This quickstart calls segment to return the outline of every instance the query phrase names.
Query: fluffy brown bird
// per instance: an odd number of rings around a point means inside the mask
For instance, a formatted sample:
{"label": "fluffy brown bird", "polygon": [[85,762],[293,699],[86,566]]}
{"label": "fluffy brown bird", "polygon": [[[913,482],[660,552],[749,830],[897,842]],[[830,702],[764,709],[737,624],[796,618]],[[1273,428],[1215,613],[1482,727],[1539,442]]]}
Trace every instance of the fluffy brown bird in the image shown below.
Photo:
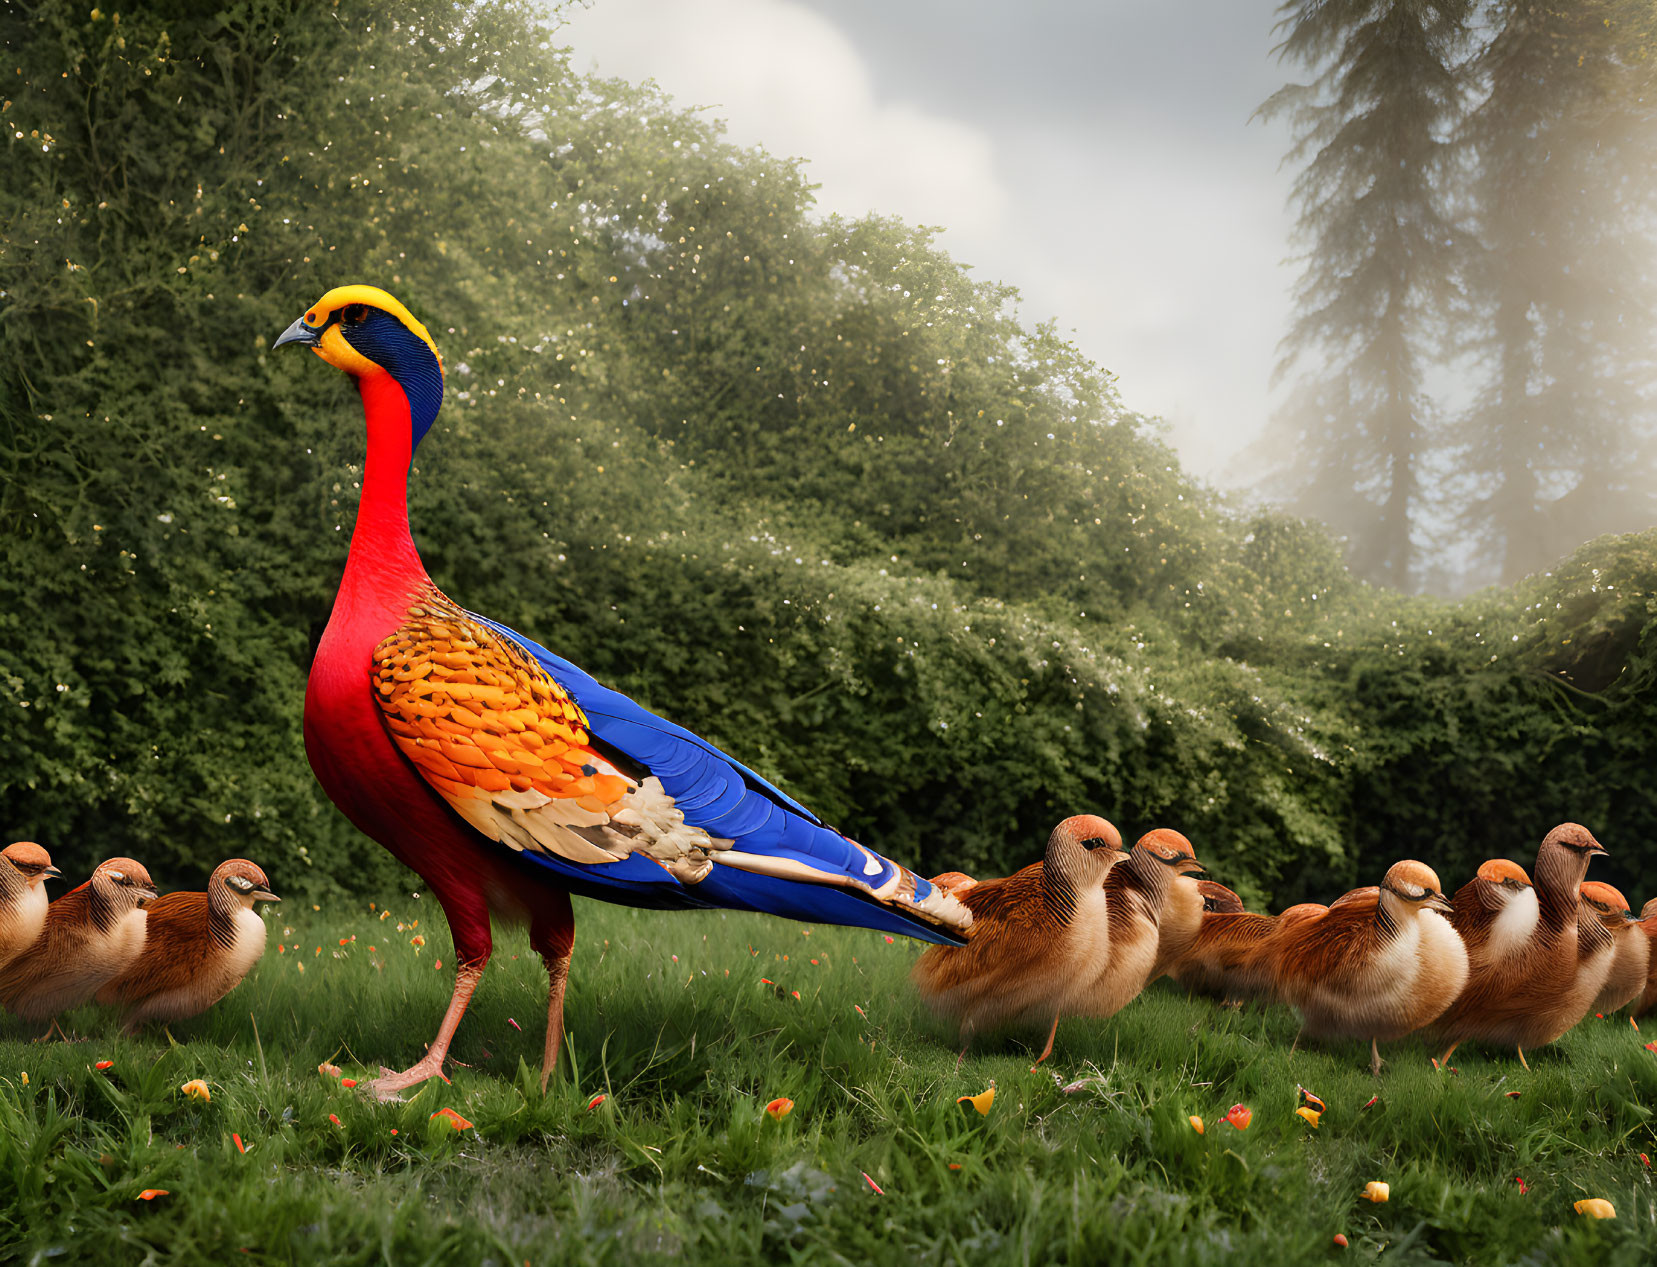
{"label": "fluffy brown bird", "polygon": [[1189,993],[1200,994],[1233,1003],[1259,993],[1258,983],[1242,979],[1241,966],[1251,951],[1275,926],[1277,917],[1248,912],[1236,893],[1215,881],[1203,879],[1195,881],[1203,898],[1203,912],[1197,933],[1183,955],[1168,970],[1173,981]]}
{"label": "fluffy brown bird", "polygon": [[206,892],[175,892],[155,900],[147,909],[147,936],[142,954],[125,972],[98,990],[97,1002],[122,1008],[129,1030],[151,1019],[167,1023],[204,1012],[236,987],[262,956],[266,941],[266,924],[254,911],[255,902],[279,902],[261,868],[246,859],[231,859],[219,865],[210,877]]}
{"label": "fluffy brown bird", "polygon": [[1619,890],[1604,882],[1587,881],[1580,888],[1582,899],[1610,935],[1614,944],[1611,962],[1603,985],[1588,1010],[1599,1013],[1611,1013],[1640,998],[1646,987],[1650,957],[1650,941],[1631,912],[1627,900]]}
{"label": "fluffy brown bird", "polygon": [[1050,835],[1044,859],[1007,877],[981,881],[953,891],[974,915],[966,947],[932,946],[917,960],[911,979],[934,1013],[958,1022],[964,1046],[977,1033],[1010,1027],[1033,1027],[1050,1023],[1047,1045],[1037,1063],[1049,1054],[1066,996],[1081,965],[1092,965],[1109,941],[1104,880],[1123,855],[1120,833],[1107,819],[1082,814],[1060,822]]}
{"label": "fluffy brown bird", "polygon": [[[1079,976],[1063,1007],[1067,1013],[1109,1018],[1136,997],[1148,982],[1159,957],[1162,923],[1173,901],[1177,881],[1183,876],[1203,874],[1188,838],[1170,829],[1156,829],[1141,836],[1122,865],[1112,868],[1103,885],[1106,902],[1105,936],[1095,942],[1092,959],[1079,962],[1092,969]],[[1196,917],[1200,927],[1200,905]],[[1187,950],[1195,936],[1187,939]]]}
{"label": "fluffy brown bird", "polygon": [[[1176,874],[1163,903],[1158,922],[1158,939],[1156,956],[1147,979],[1147,984],[1168,974],[1183,961],[1195,942],[1209,901],[1202,886],[1211,882],[1198,879],[1196,874]],[[1178,842],[1183,842],[1183,856],[1194,861],[1194,852],[1188,840],[1180,833],[1159,829],[1165,839],[1178,849]],[[1225,889],[1233,900],[1237,896]]]}
{"label": "fluffy brown bird", "polygon": [[1531,941],[1540,920],[1540,907],[1535,887],[1522,867],[1508,859],[1491,859],[1480,865],[1475,878],[1461,887],[1451,899],[1455,909],[1451,918],[1468,951],[1471,982],[1494,964],[1500,964]]}
{"label": "fluffy brown bird", "polygon": [[976,879],[959,871],[949,871],[932,878],[931,883],[949,893],[958,895],[977,883]]}
{"label": "fluffy brown bird", "polygon": [[1657,1002],[1657,943],[1657,909],[1657,898],[1652,898],[1644,904],[1638,926],[1639,931],[1647,938],[1649,950],[1649,961],[1647,985],[1631,1012],[1631,1016],[1638,1017],[1649,1011]]}
{"label": "fluffy brown bird", "polygon": [[48,905],[44,884],[45,879],[61,876],[60,870],[53,865],[46,850],[34,842],[20,841],[0,850],[0,972],[38,938],[44,924]]}
{"label": "fluffy brown bird", "polygon": [[86,882],[50,904],[41,931],[34,943],[10,963],[0,984],[0,1005],[29,1020],[51,1020],[55,1030],[57,1014],[88,1001],[103,985],[126,970],[142,954],[146,932],[145,906],[156,897],[148,872],[135,860],[117,857],[100,863]]}
{"label": "fluffy brown bird", "polygon": [[1278,925],[1254,954],[1278,996],[1301,1014],[1301,1035],[1311,1038],[1370,1038],[1372,1074],[1380,1073],[1379,1041],[1398,1038],[1431,1023],[1455,1000],[1465,984],[1468,971],[1467,951],[1446,916],[1452,909],[1432,869],[1415,860],[1403,860],[1390,867],[1377,892],[1353,891],[1324,911]]}
{"label": "fluffy brown bird", "polygon": [[[1514,1047],[1526,1069],[1525,1049],[1554,1042],[1582,1017],[1603,983],[1583,975],[1578,953],[1592,959],[1601,941],[1610,942],[1597,921],[1580,921],[1590,933],[1579,941],[1580,888],[1591,858],[1607,853],[1584,826],[1566,822],[1551,830],[1540,845],[1532,872],[1538,914],[1532,924],[1522,871],[1504,872],[1506,896],[1492,888],[1480,890],[1485,907],[1480,919],[1493,920],[1482,935],[1468,926],[1476,945],[1464,991],[1432,1027],[1435,1038],[1448,1044],[1438,1062],[1444,1066],[1460,1042],[1473,1040]],[[1496,864],[1486,863],[1476,883],[1492,884]],[[1455,920],[1472,919],[1472,903],[1466,913],[1457,907]]]}

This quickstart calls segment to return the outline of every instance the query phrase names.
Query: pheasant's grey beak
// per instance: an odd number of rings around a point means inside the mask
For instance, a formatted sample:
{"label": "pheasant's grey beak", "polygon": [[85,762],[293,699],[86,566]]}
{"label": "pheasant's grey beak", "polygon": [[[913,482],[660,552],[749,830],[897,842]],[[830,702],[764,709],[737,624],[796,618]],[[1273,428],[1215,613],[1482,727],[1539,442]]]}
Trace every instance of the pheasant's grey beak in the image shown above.
{"label": "pheasant's grey beak", "polygon": [[1449,900],[1440,893],[1435,892],[1428,895],[1425,904],[1427,908],[1440,911],[1446,914],[1453,914],[1453,907]]}
{"label": "pheasant's grey beak", "polygon": [[157,892],[152,889],[140,888],[136,892],[139,907],[141,908],[156,900],[158,896]]}
{"label": "pheasant's grey beak", "polygon": [[303,317],[295,320],[272,345],[272,351],[285,345],[297,343],[303,346],[316,347],[319,343],[320,331],[307,325]]}
{"label": "pheasant's grey beak", "polygon": [[49,865],[42,869],[42,875],[47,878],[61,878],[63,874],[61,870],[54,865]]}
{"label": "pheasant's grey beak", "polygon": [[280,897],[265,889],[259,888],[254,888],[248,895],[253,901],[277,902],[281,901]]}

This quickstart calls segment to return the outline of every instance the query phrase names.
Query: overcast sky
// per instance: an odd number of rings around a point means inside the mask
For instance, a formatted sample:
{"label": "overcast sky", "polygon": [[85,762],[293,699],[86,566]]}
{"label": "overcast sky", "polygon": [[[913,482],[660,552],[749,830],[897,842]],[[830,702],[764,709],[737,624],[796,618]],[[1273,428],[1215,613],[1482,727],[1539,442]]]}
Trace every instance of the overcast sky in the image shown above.
{"label": "overcast sky", "polygon": [[1282,125],[1249,121],[1254,109],[1284,81],[1271,55],[1275,0],[835,0],[591,0],[570,12],[558,39],[573,47],[575,67],[635,81],[651,78],[680,102],[726,120],[733,140],[807,160],[822,209],[856,216],[871,210],[945,228],[942,244],[978,276],[1018,287],[1027,323],[1055,317],[1088,356],[1115,373],[1128,406],[1164,418],[1187,467],[1226,484],[1230,458],[1260,431],[1271,405],[1270,374],[1289,306],[1289,171],[1278,166],[1289,142]]}

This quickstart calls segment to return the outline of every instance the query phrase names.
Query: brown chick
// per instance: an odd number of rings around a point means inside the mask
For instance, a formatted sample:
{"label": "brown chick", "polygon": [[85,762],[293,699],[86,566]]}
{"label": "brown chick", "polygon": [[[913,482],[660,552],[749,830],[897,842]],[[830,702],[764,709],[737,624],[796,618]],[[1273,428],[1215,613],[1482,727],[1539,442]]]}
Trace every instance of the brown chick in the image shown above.
{"label": "brown chick", "polygon": [[46,917],[48,902],[44,887],[44,880],[61,876],[61,871],[53,865],[46,850],[34,842],[15,842],[0,851],[0,972],[38,938]]}
{"label": "brown chick", "polygon": [[1419,861],[1403,860],[1391,866],[1375,896],[1355,891],[1322,912],[1278,926],[1255,953],[1278,996],[1301,1013],[1303,1036],[1314,1038],[1371,1038],[1371,1071],[1378,1075],[1381,1064],[1377,1042],[1398,1038],[1429,1024],[1450,1006],[1467,982],[1467,951],[1445,915],[1452,910],[1435,873]]}
{"label": "brown chick", "polygon": [[1491,859],[1480,865],[1475,877],[1456,892],[1452,900],[1455,909],[1451,919],[1469,951],[1470,981],[1526,946],[1536,931],[1540,917],[1540,907],[1535,887],[1522,867],[1508,859]]}
{"label": "brown chick", "polygon": [[1242,900],[1233,891],[1214,881],[1203,879],[1194,881],[1203,897],[1203,912],[1196,936],[1183,955],[1168,971],[1174,982],[1189,993],[1207,995],[1231,1004],[1257,992],[1253,987],[1238,980],[1240,965],[1250,950],[1274,928],[1277,917],[1247,912]]}
{"label": "brown chick", "polygon": [[[1083,962],[1084,971],[1077,977],[1064,1005],[1065,1012],[1095,1017],[1110,1017],[1135,998],[1148,982],[1159,957],[1162,922],[1173,901],[1177,879],[1204,872],[1187,837],[1172,829],[1157,829],[1143,835],[1120,866],[1113,867],[1105,880],[1106,914],[1105,936],[1095,942],[1092,959]],[[1200,927],[1200,904],[1196,916]]]}
{"label": "brown chick", "polygon": [[976,879],[959,871],[948,871],[930,879],[933,885],[942,889],[947,893],[958,895],[977,883]]}
{"label": "brown chick", "polygon": [[[1194,874],[1175,874],[1159,917],[1157,954],[1146,982],[1156,981],[1182,962],[1196,940],[1208,901],[1201,886],[1205,883]],[[1160,828],[1163,835],[1173,844],[1174,838],[1184,843],[1184,855],[1194,861],[1194,852],[1188,840],[1179,833]]]}
{"label": "brown chick", "polygon": [[1650,942],[1629,909],[1629,904],[1620,891],[1605,882],[1587,881],[1580,888],[1582,899],[1610,935],[1614,943],[1611,964],[1599,993],[1589,1008],[1589,1012],[1609,1014],[1639,999],[1646,987],[1650,957]]}
{"label": "brown chick", "polygon": [[[1506,897],[1486,888],[1482,900],[1502,903],[1486,937],[1473,933],[1476,951],[1470,957],[1468,982],[1463,992],[1433,1026],[1434,1037],[1448,1044],[1438,1063],[1445,1065],[1460,1042],[1471,1040],[1515,1047],[1526,1069],[1525,1049],[1553,1042],[1581,1019],[1603,982],[1584,979],[1579,958],[1580,888],[1591,858],[1607,853],[1584,826],[1569,822],[1553,828],[1542,841],[1532,872],[1538,915],[1528,934],[1529,916],[1521,870]],[[1581,921],[1592,929],[1580,949],[1591,958],[1605,933],[1596,921]],[[1467,918],[1458,906],[1456,919]],[[1482,866],[1480,880],[1490,880]]]}
{"label": "brown chick", "polygon": [[266,924],[254,911],[254,903],[279,901],[258,865],[243,859],[231,859],[218,866],[210,877],[206,892],[175,892],[159,898],[147,907],[147,936],[142,955],[123,974],[103,986],[96,995],[98,1003],[123,1008],[129,1030],[151,1019],[167,1023],[204,1012],[236,987],[263,955],[266,939]]}
{"label": "brown chick", "polygon": [[966,947],[931,946],[916,963],[911,979],[933,1012],[958,1022],[964,1046],[977,1033],[1009,1027],[1034,1027],[1050,1022],[1047,1044],[1038,1063],[1050,1053],[1065,995],[1081,964],[1091,963],[1108,936],[1104,880],[1123,855],[1120,833],[1110,822],[1091,814],[1066,818],[1051,832],[1044,859],[1007,877],[976,882],[955,894],[974,914]]}
{"label": "brown chick", "polygon": [[1657,1004],[1657,943],[1657,909],[1657,897],[1644,903],[1638,927],[1640,932],[1647,938],[1650,951],[1647,985],[1631,1012],[1634,1017],[1642,1016]]}
{"label": "brown chick", "polygon": [[145,904],[157,897],[145,867],[130,858],[111,858],[99,864],[88,881],[50,904],[39,936],[31,946],[11,962],[0,982],[0,1004],[27,1020],[56,1020],[58,1013],[90,1000],[100,987],[124,971],[142,953],[146,932]]}

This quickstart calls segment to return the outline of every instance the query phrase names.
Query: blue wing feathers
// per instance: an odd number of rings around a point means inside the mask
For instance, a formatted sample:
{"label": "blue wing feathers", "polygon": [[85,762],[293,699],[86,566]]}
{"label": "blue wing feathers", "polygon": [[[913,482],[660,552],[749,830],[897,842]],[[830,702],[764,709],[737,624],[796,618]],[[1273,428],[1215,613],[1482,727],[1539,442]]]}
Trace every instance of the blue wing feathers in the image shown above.
{"label": "blue wing feathers", "polygon": [[[603,745],[650,769],[690,824],[733,843],[741,851],[797,860],[821,871],[837,871],[876,888],[895,874],[894,865],[857,847],[784,792],[695,734],[655,715],[572,664],[498,622],[477,615],[480,622],[521,646],[571,695],[587,717],[591,733]],[[553,856],[525,854],[525,858],[555,871],[571,891],[629,904],[670,907],[733,907],[807,921],[865,927],[945,944],[961,944],[960,938],[902,910],[833,883],[812,884],[721,866],[694,886],[684,885],[651,860],[637,856],[612,864],[577,864]],[[927,897],[932,887],[917,875],[917,897]]]}

